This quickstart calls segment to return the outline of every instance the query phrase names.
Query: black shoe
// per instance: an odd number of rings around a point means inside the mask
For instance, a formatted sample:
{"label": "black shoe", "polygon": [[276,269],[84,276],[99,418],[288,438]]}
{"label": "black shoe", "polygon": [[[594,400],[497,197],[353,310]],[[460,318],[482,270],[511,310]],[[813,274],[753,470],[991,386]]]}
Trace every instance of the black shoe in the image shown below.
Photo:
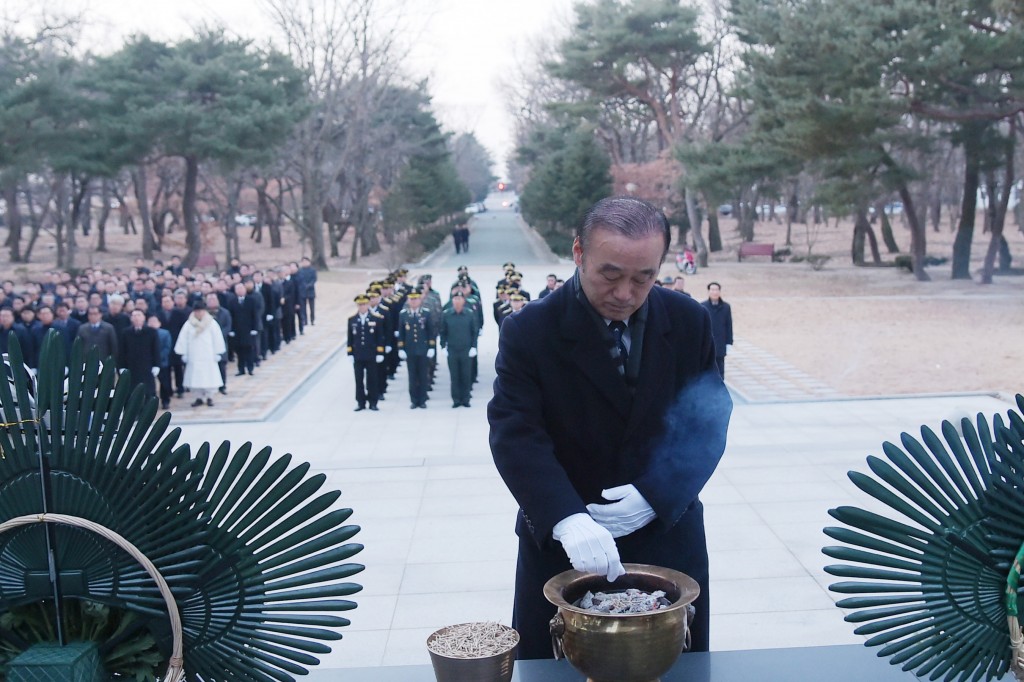
{"label": "black shoe", "polygon": [[461,403],[455,402],[452,406],[453,409],[461,407],[462,405]]}
{"label": "black shoe", "polygon": [[192,407],[196,407],[201,406],[204,404],[202,399],[196,399],[191,405]]}
{"label": "black shoe", "polygon": [[226,387],[222,386],[218,388],[218,392],[223,395],[227,395],[227,392]]}
{"label": "black shoe", "polygon": [[178,389],[176,392],[176,397],[180,398],[183,397],[184,393],[184,389]]}
{"label": "black shoe", "polygon": [[418,404],[414,403],[410,405],[410,409],[416,409],[420,406]]}
{"label": "black shoe", "polygon": [[237,376],[245,376],[245,372],[243,371],[238,371],[240,372],[235,372],[237,373],[233,376],[239,377]]}
{"label": "black shoe", "polygon": [[418,405],[422,409],[426,409],[427,407],[426,402],[422,402]]}
{"label": "black shoe", "polygon": [[214,405],[212,399],[208,398],[207,397],[206,404],[209,407],[213,407]]}
{"label": "black shoe", "polygon": [[354,409],[355,412],[362,411],[366,409],[364,406],[360,405]]}
{"label": "black shoe", "polygon": [[248,372],[249,376],[254,376],[254,374],[253,370],[249,370]]}
{"label": "black shoe", "polygon": [[470,407],[470,403],[466,402],[461,404],[463,405],[461,406],[468,408]]}
{"label": "black shoe", "polygon": [[377,406],[375,405],[373,405],[368,408],[372,411],[379,411]]}
{"label": "black shoe", "polygon": [[168,400],[164,400],[166,401],[162,401],[161,405],[162,409],[166,410],[169,409],[170,405],[170,401]]}

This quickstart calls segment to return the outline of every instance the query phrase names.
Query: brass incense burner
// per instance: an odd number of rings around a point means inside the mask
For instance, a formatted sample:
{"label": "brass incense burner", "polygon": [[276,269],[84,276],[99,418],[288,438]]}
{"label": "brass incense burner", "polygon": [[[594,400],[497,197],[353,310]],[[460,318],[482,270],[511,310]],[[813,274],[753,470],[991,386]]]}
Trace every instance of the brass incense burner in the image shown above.
{"label": "brass incense burner", "polygon": [[[549,624],[556,659],[564,657],[591,682],[657,682],[659,677],[670,669],[680,654],[689,647],[689,625],[688,606],[699,596],[699,587],[693,579],[679,571],[643,564],[624,564],[626,574],[610,584],[604,576],[571,570],[553,577],[545,584],[544,595],[559,611]],[[649,593],[660,589],[672,603],[668,608],[646,613],[630,614],[605,614],[588,611],[572,605],[589,591],[620,591],[634,587]]]}

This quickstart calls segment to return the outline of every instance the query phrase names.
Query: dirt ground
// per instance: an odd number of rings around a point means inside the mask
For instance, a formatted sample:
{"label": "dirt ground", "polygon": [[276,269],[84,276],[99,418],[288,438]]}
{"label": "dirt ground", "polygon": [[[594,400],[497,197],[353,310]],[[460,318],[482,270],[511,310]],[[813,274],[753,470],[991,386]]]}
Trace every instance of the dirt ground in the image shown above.
{"label": "dirt ground", "polygon": [[[711,280],[722,283],[723,297],[732,305],[736,335],[761,347],[845,394],[862,396],[977,391],[1024,392],[1024,276],[996,276],[994,284],[982,286],[975,281],[950,281],[950,264],[927,268],[933,281],[920,283],[909,274],[892,267],[853,267],[849,259],[850,225],[812,229],[813,253],[832,256],[824,268],[816,272],[805,263],[770,263],[764,256],[737,263],[738,238],[733,220],[724,219],[721,226],[726,250],[711,255],[710,265],[687,279],[687,290],[701,300]],[[139,252],[139,237],[108,230],[109,253],[90,253],[96,235],[81,241],[79,264],[101,267],[128,266]],[[285,231],[286,248],[276,250],[249,240],[248,229],[241,236],[242,259],[263,268],[299,258],[305,252],[295,235]],[[392,266],[396,256],[383,254],[351,266],[348,261],[349,241],[341,243],[342,256],[329,264],[335,273],[324,278],[341,282]],[[29,266],[0,261],[2,276],[23,280],[53,267],[54,248],[42,239]],[[784,246],[786,225],[769,222],[755,226],[756,241]],[[939,257],[950,257],[953,231],[928,232],[928,254]],[[1024,235],[1011,225],[1006,233],[1018,267],[1024,266]],[[972,271],[979,271],[989,236],[982,234],[980,218],[974,241]],[[793,253],[806,253],[808,237],[805,226],[793,225]],[[163,256],[184,253],[183,235],[170,235]],[[909,246],[909,234],[897,218],[893,229],[904,254]],[[223,254],[223,238],[215,231],[208,235],[208,248]],[[662,275],[676,274],[675,265],[666,262]]]}
{"label": "dirt ground", "polygon": [[[974,391],[1024,392],[1024,275],[996,276],[993,285],[977,284],[989,236],[982,234],[980,216],[972,248],[974,281],[951,281],[949,264],[927,268],[931,282],[919,282],[910,274],[892,267],[856,267],[850,264],[850,226],[820,228],[814,237],[813,253],[832,256],[822,271],[815,271],[805,263],[770,263],[764,256],[739,263],[735,260],[739,241],[733,220],[722,221],[726,250],[712,256],[709,266],[687,280],[687,290],[702,300],[709,280],[722,283],[723,297],[732,305],[735,333],[848,395],[890,395]],[[950,229],[928,233],[928,255],[950,257],[954,234]],[[755,230],[756,242],[774,242],[777,249],[785,244],[785,225],[759,223]],[[1006,233],[1017,267],[1024,265],[1024,235],[1011,225]],[[793,253],[806,253],[806,227],[793,225]],[[909,232],[896,221],[893,231],[904,254],[909,247]],[[663,267],[663,274],[675,274],[675,266]]]}

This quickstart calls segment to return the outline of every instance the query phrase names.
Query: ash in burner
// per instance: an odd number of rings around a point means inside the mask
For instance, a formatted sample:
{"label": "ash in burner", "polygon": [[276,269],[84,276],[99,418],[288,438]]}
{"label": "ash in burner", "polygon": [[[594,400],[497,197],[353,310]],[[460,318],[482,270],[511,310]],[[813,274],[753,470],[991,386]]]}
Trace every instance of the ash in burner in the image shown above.
{"label": "ash in burner", "polygon": [[648,593],[638,589],[631,588],[624,591],[610,592],[599,592],[595,594],[589,591],[580,599],[573,603],[573,606],[590,611],[609,614],[626,614],[645,613],[666,608],[671,605],[664,592],[659,590],[652,593]]}

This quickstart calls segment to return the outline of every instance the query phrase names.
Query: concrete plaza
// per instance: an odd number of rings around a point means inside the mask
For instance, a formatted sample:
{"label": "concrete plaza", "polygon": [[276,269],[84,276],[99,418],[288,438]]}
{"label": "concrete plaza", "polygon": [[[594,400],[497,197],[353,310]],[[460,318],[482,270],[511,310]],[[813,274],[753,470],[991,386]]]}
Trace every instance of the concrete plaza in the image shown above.
{"label": "concrete plaza", "polygon": [[[480,346],[480,376],[470,409],[452,409],[443,356],[428,410],[410,410],[403,367],[378,412],[353,412],[353,374],[344,353],[344,319],[353,308],[349,299],[320,302],[317,337],[338,352],[316,357],[317,369],[298,356],[287,360],[293,382],[267,388],[276,407],[262,421],[220,410],[208,423],[181,421],[184,441],[268,445],[278,454],[290,453],[328,476],[328,486],[342,490],[341,505],[355,510],[350,522],[362,527],[354,540],[366,546],[353,560],[367,567],[352,579],[364,586],[343,636],[320,669],[421,664],[429,661],[424,642],[440,626],[475,620],[510,621],[517,539],[513,533],[516,505],[491,464],[486,417],[498,334],[489,310]],[[822,569],[828,561],[819,549],[830,542],[821,529],[831,522],[826,510],[843,504],[881,509],[847,480],[848,469],[866,470],[865,456],[880,453],[883,440],[898,442],[902,431],[916,432],[922,423],[937,428],[943,419],[1012,409],[1009,397],[974,395],[849,399],[739,338],[729,357],[728,383],[735,399],[726,455],[703,495],[711,560],[712,650],[726,650],[859,643],[826,586],[833,581]],[[571,275],[569,262],[522,265],[528,291],[538,291],[548,271]],[[488,300],[502,261],[469,264]],[[436,286],[444,290],[455,271],[448,259],[430,264]]]}

